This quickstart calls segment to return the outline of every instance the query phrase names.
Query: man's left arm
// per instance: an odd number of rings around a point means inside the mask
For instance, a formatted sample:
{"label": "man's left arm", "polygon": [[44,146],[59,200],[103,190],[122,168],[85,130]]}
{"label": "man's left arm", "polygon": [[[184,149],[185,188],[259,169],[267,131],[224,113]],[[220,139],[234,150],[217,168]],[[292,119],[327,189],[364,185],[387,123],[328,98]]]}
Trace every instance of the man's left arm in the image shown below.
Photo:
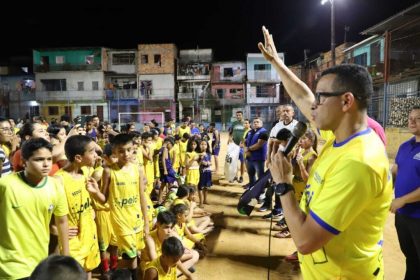
{"label": "man's left arm", "polygon": [[401,197],[397,198],[394,199],[391,204],[390,209],[391,212],[394,213],[400,208],[404,207],[405,205],[409,203],[420,202],[420,185],[418,188],[413,191]]}

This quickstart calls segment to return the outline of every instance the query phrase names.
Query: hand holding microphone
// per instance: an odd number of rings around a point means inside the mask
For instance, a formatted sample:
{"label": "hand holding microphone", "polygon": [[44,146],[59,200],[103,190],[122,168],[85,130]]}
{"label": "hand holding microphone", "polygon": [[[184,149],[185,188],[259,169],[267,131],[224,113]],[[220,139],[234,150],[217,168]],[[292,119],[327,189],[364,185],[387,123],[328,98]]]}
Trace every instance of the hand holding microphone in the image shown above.
{"label": "hand holding microphone", "polygon": [[285,145],[285,149],[281,153],[277,152],[277,149],[273,149],[271,156],[271,163],[269,168],[273,179],[276,184],[281,183],[285,183],[292,184],[292,166],[287,156],[293,148],[297,143],[300,137],[305,133],[307,128],[306,124],[302,122],[298,122],[298,123],[286,139],[286,131],[282,129],[279,132],[276,137],[277,140],[281,142],[285,142],[287,138],[287,144]]}

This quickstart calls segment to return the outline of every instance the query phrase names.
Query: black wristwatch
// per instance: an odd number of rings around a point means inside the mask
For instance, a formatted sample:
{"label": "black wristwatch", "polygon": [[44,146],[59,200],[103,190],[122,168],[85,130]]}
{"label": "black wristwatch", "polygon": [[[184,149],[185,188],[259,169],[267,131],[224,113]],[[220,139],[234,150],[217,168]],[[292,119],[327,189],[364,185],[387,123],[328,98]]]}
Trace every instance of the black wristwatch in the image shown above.
{"label": "black wristwatch", "polygon": [[276,194],[281,196],[292,190],[294,191],[294,189],[293,185],[285,183],[280,183],[276,185],[275,186],[275,192]]}

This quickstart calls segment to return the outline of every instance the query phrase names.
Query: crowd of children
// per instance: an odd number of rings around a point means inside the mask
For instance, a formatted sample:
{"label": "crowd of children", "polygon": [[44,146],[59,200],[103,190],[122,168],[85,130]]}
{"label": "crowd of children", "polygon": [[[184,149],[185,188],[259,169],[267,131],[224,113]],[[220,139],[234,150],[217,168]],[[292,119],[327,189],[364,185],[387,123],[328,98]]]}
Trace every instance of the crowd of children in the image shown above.
{"label": "crowd of children", "polygon": [[[202,208],[207,202],[207,191],[212,186],[211,149],[208,136],[203,128],[191,132],[187,118],[178,129],[170,123],[161,129],[153,121],[145,125],[142,132],[136,131],[132,124],[117,132],[108,124],[100,122],[97,116],[87,117],[85,125],[76,124],[72,126],[65,121],[49,125],[39,122],[29,122],[14,131],[9,120],[0,121],[1,133],[7,134],[2,141],[0,151],[13,167],[13,172],[4,167],[0,181],[0,226],[6,230],[0,241],[0,279],[24,279],[29,277],[37,265],[51,253],[59,253],[72,256],[80,265],[89,279],[93,270],[100,268],[103,278],[112,279],[112,272],[124,267],[134,280],[141,274],[144,279],[174,279],[181,274],[193,280],[194,264],[207,253],[205,238],[214,228],[211,215]],[[10,140],[21,137],[22,143],[21,148]],[[50,233],[59,238],[48,238]],[[56,222],[50,222],[53,214]]]}

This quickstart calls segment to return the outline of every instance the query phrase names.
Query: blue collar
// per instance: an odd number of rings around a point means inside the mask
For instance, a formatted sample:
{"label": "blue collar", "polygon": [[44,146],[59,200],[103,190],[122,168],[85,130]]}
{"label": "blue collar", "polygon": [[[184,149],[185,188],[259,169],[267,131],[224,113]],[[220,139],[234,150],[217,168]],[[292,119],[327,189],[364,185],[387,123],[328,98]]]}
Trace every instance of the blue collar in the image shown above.
{"label": "blue collar", "polygon": [[367,134],[371,132],[371,130],[372,129],[368,128],[364,130],[356,133],[352,135],[343,141],[338,143],[334,139],[333,147],[340,147],[344,145],[354,138],[359,136]]}

